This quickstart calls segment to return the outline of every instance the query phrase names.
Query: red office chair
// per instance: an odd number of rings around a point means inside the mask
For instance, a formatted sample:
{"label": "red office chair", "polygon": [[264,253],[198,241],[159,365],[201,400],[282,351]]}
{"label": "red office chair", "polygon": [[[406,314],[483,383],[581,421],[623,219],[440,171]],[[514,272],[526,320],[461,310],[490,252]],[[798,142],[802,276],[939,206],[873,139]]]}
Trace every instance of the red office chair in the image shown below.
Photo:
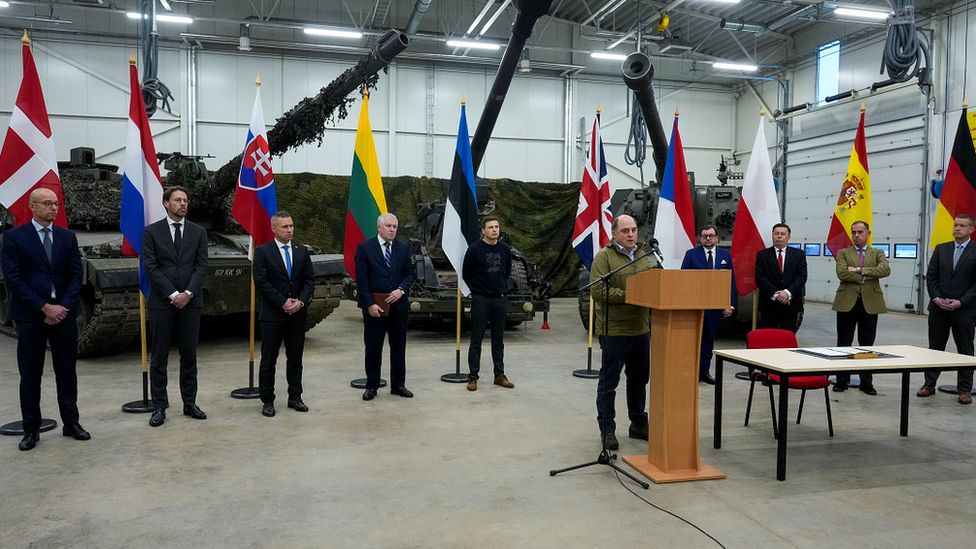
{"label": "red office chair", "polygon": [[[798,346],[795,334],[791,331],[783,329],[757,329],[747,333],[747,348],[752,349],[781,348],[793,348]],[[827,376],[795,376],[788,379],[789,388],[801,390],[801,394],[796,423],[800,424],[806,390],[823,389],[824,393],[829,435],[834,436],[828,389],[830,384]],[[773,391],[773,385],[780,384],[780,376],[773,374],[766,374],[755,372],[750,367],[749,371],[751,381],[744,425],[748,427],[753,398],[755,384],[758,380],[768,387],[773,423],[774,438],[778,438],[778,432]]]}

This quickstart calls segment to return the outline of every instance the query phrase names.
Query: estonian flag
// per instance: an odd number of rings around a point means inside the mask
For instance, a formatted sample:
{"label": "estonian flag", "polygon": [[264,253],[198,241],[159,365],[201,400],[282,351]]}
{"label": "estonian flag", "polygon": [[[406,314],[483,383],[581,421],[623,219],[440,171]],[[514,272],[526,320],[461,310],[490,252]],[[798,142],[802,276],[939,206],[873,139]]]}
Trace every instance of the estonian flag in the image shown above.
{"label": "estonian flag", "polygon": [[470,295],[470,291],[461,275],[464,256],[469,246],[479,238],[480,233],[473,164],[465,112],[465,106],[462,102],[458,133],[456,151],[445,211],[442,233],[442,247],[457,274],[458,286],[464,296]]}

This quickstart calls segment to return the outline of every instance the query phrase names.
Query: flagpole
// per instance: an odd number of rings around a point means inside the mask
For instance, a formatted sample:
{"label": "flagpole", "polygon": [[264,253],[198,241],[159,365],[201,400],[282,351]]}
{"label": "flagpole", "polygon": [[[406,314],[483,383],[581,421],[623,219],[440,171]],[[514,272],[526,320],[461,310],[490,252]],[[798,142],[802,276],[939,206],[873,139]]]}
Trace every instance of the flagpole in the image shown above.
{"label": "flagpole", "polygon": [[588,379],[594,379],[599,377],[599,370],[594,371],[592,368],[593,340],[594,303],[592,295],[589,295],[589,302],[588,327],[587,358],[587,365],[586,369],[573,370],[573,376]]}
{"label": "flagpole", "polygon": [[153,411],[153,406],[149,399],[148,364],[148,353],[147,346],[146,323],[145,299],[140,289],[139,294],[140,341],[141,345],[142,381],[142,399],[126,403],[122,405],[122,411],[126,413],[147,413]]}
{"label": "flagpole", "polygon": [[231,392],[231,397],[239,399],[252,399],[260,397],[259,389],[254,386],[255,338],[256,327],[255,316],[255,287],[253,271],[253,255],[254,242],[253,237],[249,238],[248,256],[251,262],[250,285],[249,322],[249,383],[248,387],[240,388],[236,389]]}
{"label": "flagpole", "polygon": [[461,334],[462,302],[462,295],[459,283],[456,294],[456,340],[455,359],[456,367],[454,373],[449,373],[441,375],[441,380],[448,383],[462,383],[466,382],[468,378],[467,374],[461,374],[460,369],[461,346],[460,342]]}

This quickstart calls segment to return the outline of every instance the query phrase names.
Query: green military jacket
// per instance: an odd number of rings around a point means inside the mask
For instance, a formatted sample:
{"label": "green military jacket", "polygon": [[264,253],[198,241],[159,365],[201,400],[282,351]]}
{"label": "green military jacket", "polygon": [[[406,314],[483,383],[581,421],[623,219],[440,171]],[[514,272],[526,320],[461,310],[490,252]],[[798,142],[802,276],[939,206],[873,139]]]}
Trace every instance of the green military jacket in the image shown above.
{"label": "green military jacket", "polygon": [[836,311],[847,312],[852,310],[860,295],[864,308],[870,314],[879,314],[888,312],[879,279],[889,276],[891,272],[889,263],[882,250],[874,248],[867,248],[861,273],[849,272],[847,267],[859,267],[858,255],[855,247],[850,247],[841,250],[835,258],[837,275],[840,281],[834,300],[832,309]]}
{"label": "green military jacket", "polygon": [[[609,299],[609,324],[607,335],[614,336],[635,336],[649,333],[650,313],[649,308],[626,304],[626,280],[631,276],[657,266],[657,261],[649,256],[611,276]],[[593,261],[590,276],[591,283],[605,274],[629,262],[630,258],[611,241],[608,245],[599,251]],[[606,287],[601,283],[597,283],[590,288],[594,306],[594,335],[601,337],[604,333],[604,324]],[[646,243],[638,243],[634,257],[638,257],[649,251]]]}

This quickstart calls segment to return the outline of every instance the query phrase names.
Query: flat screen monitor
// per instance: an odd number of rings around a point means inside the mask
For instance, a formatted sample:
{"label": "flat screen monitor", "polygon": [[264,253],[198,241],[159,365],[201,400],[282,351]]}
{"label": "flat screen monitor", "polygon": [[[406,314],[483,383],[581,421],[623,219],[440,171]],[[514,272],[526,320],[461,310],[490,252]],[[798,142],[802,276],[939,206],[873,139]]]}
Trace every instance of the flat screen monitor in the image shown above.
{"label": "flat screen monitor", "polygon": [[910,243],[898,244],[897,242],[894,246],[894,257],[897,259],[917,259],[918,255],[918,245],[914,243]]}
{"label": "flat screen monitor", "polygon": [[806,256],[821,256],[821,245],[818,243],[805,243],[804,246],[804,251]]}
{"label": "flat screen monitor", "polygon": [[883,244],[872,244],[872,247],[877,249],[881,249],[884,253],[885,257],[890,257],[890,244],[886,243],[881,243]]}
{"label": "flat screen monitor", "polygon": [[823,255],[826,257],[832,257],[833,255],[826,243],[824,243],[823,248]]}
{"label": "flat screen monitor", "polygon": [[788,247],[799,249],[803,249],[802,245],[799,243],[788,243]]}

